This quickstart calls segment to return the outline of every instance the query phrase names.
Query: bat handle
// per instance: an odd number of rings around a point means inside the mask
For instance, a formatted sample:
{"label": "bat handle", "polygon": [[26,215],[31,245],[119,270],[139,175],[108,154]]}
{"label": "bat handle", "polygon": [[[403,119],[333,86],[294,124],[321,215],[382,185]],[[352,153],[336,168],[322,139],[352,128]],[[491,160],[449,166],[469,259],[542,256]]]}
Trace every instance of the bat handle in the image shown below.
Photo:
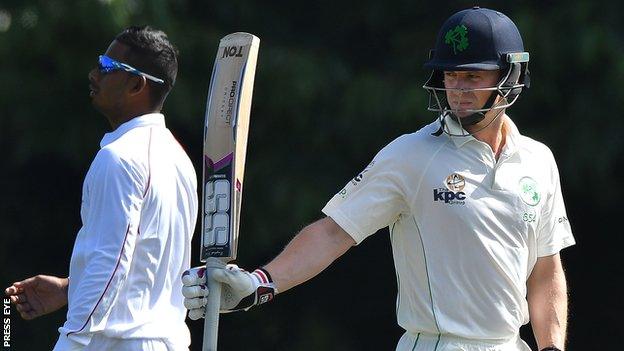
{"label": "bat handle", "polygon": [[204,327],[203,344],[202,351],[217,351],[218,330],[220,306],[221,294],[221,284],[213,279],[211,273],[216,269],[221,269],[225,268],[225,264],[217,258],[211,257],[207,259],[206,266],[206,277],[209,294],[208,292],[205,314]]}

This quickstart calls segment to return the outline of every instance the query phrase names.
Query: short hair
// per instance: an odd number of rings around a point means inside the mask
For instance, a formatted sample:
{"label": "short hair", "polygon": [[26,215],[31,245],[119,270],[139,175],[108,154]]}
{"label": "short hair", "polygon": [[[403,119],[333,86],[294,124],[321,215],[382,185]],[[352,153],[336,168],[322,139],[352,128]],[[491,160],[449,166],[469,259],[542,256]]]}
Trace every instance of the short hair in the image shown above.
{"label": "short hair", "polygon": [[126,53],[125,62],[141,71],[162,79],[164,80],[164,84],[157,83],[147,80],[148,84],[151,84],[151,100],[154,107],[158,106],[162,106],[168,94],[174,85],[176,80],[178,67],[178,50],[169,40],[166,34],[162,31],[146,26],[132,26],[127,28],[117,35],[115,40],[127,46],[131,49]]}

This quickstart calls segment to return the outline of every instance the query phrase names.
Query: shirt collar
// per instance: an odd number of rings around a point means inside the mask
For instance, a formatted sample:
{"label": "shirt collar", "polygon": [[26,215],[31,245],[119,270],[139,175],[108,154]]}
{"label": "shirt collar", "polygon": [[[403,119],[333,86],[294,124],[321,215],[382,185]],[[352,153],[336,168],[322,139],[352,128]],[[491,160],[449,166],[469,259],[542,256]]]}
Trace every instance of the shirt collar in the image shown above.
{"label": "shirt collar", "polygon": [[117,140],[123,135],[129,131],[136,128],[150,126],[160,126],[165,127],[165,122],[164,115],[160,113],[151,113],[135,117],[124,123],[120,125],[113,131],[105,134],[100,143],[100,147],[103,148],[109,144]]}
{"label": "shirt collar", "polygon": [[[449,133],[448,137],[452,140],[457,148],[460,148],[468,142],[476,139],[472,135],[468,135],[468,132],[456,121],[452,118],[445,117],[443,120]],[[466,136],[459,136],[464,135]]]}
{"label": "shirt collar", "polygon": [[[505,145],[504,147],[506,152],[510,154],[517,150],[520,136],[518,129],[511,119],[505,114],[502,117],[506,126],[507,131]],[[451,118],[445,118],[444,121],[450,133],[455,135],[468,134],[468,132],[457,122]],[[449,136],[457,148],[460,148],[470,141],[478,140],[471,135],[461,136],[450,136]]]}

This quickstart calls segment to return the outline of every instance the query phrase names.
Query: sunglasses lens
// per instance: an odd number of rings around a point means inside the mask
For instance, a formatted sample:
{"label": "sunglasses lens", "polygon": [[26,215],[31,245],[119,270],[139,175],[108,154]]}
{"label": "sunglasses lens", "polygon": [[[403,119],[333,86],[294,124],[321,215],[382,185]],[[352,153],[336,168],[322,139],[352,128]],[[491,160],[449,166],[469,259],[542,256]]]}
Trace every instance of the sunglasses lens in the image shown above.
{"label": "sunglasses lens", "polygon": [[100,55],[98,59],[98,68],[101,73],[107,73],[118,70],[123,70],[129,73],[145,77],[145,78],[156,82],[160,84],[164,84],[164,80],[161,79],[142,72],[126,64],[118,62],[109,57],[104,55]]}
{"label": "sunglasses lens", "polygon": [[104,73],[107,73],[116,69],[118,69],[117,68],[114,61],[108,57],[103,55],[102,55],[100,56],[99,57],[99,63],[98,61],[99,70]]}

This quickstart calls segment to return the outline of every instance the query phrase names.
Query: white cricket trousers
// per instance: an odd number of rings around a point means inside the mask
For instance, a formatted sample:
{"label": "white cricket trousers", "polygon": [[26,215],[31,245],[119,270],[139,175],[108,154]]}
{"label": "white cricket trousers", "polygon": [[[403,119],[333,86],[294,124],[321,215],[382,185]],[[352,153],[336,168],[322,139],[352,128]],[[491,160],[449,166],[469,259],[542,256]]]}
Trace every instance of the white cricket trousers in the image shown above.
{"label": "white cricket trousers", "polygon": [[166,341],[161,339],[125,339],[109,338],[97,333],[91,339],[88,345],[85,346],[72,341],[66,337],[62,337],[56,345],[53,351],[138,351],[189,351],[188,347],[184,346],[178,346],[172,345]]}
{"label": "white cricket trousers", "polygon": [[494,342],[490,340],[477,340],[461,338],[447,335],[429,334],[420,333],[416,334],[405,332],[399,341],[397,346],[396,351],[532,351],[527,345],[518,335],[509,341],[500,343]]}

